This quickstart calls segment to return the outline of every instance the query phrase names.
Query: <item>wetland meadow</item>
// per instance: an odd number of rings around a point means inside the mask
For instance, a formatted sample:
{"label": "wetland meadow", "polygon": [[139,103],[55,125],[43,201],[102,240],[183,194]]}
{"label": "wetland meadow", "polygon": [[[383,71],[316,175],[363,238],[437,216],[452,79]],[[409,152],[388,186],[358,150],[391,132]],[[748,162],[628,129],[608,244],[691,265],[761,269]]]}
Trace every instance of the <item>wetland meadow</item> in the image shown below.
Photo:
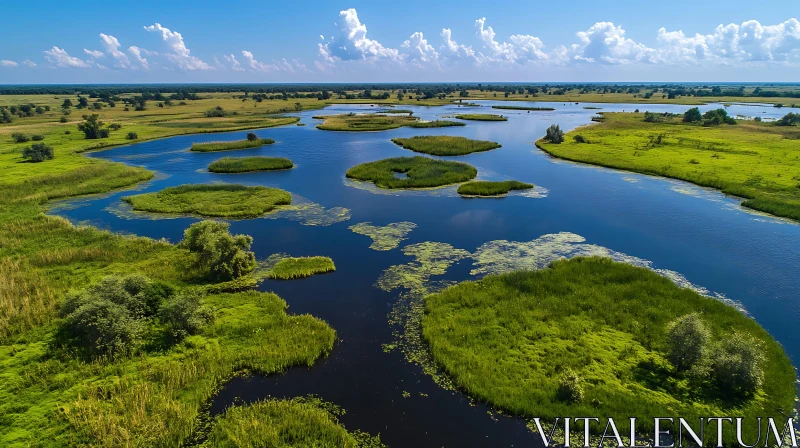
{"label": "wetland meadow", "polygon": [[[471,96],[469,106],[452,100],[400,101],[392,114],[387,101],[353,101],[348,104],[298,102],[295,110],[276,100],[267,114],[225,114],[241,102],[239,96],[214,94],[184,119],[142,123],[110,114],[99,118],[120,125],[107,140],[87,147],[72,134],[78,122],[0,126],[2,209],[0,366],[0,446],[27,446],[46,436],[42,445],[183,446],[331,446],[541,446],[529,418],[599,413],[647,418],[670,413],[688,418],[707,415],[782,416],[796,412],[800,306],[800,227],[797,223],[797,127],[772,124],[787,113],[771,104],[699,104],[701,115],[723,109],[737,124],[705,125],[680,119],[693,105],[632,102],[549,101]],[[40,134],[55,150],[55,159],[27,162],[11,133]],[[114,337],[85,330],[98,314]],[[554,123],[564,131],[562,143],[542,140]],[[692,334],[694,359],[674,344]]]}

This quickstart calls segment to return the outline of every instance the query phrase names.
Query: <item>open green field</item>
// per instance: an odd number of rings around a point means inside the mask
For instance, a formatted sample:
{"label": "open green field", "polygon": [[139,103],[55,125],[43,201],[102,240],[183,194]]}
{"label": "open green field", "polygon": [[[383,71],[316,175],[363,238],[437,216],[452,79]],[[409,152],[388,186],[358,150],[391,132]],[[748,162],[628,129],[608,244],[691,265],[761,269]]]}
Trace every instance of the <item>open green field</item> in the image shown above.
{"label": "open green field", "polygon": [[495,142],[469,139],[464,137],[444,136],[416,136],[409,138],[393,138],[392,142],[406,149],[421,153],[439,156],[458,156],[500,148],[502,146]]}
{"label": "open green field", "polygon": [[226,157],[213,162],[208,166],[209,171],[217,173],[240,173],[258,171],[265,171],[291,169],[295,166],[289,159],[272,157],[252,156],[254,157]]}
{"label": "open green field", "polygon": [[485,121],[506,121],[509,119],[501,115],[491,114],[459,114],[454,116],[455,118],[464,120]]}
{"label": "open green field", "polygon": [[[465,163],[439,160],[420,156],[413,157],[401,157],[385,159],[361,164],[349,169],[346,173],[346,177],[357,180],[374,182],[376,186],[387,189],[406,188],[431,188],[464,182],[477,177],[477,169]],[[396,173],[405,174],[405,178],[396,176]]]}
{"label": "open green field", "polygon": [[[736,125],[706,126],[685,123],[678,117],[667,117],[661,122],[644,122],[643,114],[627,113],[606,113],[602,122],[574,130],[566,134],[564,144],[555,144],[539,141],[536,145],[553,156],[574,161],[684,180],[703,186],[715,188],[727,194],[745,198],[743,206],[787,218],[800,219],[800,129],[796,126],[780,126],[752,121],[739,121]],[[587,143],[577,143],[574,138],[581,135]]]}
{"label": "open green field", "polygon": [[[757,323],[729,305],[682,288],[650,270],[595,257],[557,261],[545,270],[490,276],[475,282],[466,282],[426,297],[421,329],[435,361],[450,375],[457,386],[467,394],[513,415],[541,418],[551,423],[554,417],[577,415],[600,415],[618,420],[621,434],[630,433],[622,427],[630,417],[639,417],[638,431],[652,431],[653,417],[679,416],[696,423],[698,417],[735,415],[744,417],[748,440],[754,440],[755,416],[782,418],[784,410],[792,409],[796,391],[794,367],[780,345]],[[737,336],[758,345],[757,351],[763,354],[763,382],[754,395],[727,392],[701,377],[678,372],[666,357],[668,322],[696,311],[709,328],[713,342]],[[561,380],[567,374],[582,393],[562,396]],[[727,442],[732,442],[735,436],[729,432]]]}
{"label": "open green field", "polygon": [[460,185],[457,191],[460,195],[467,196],[502,196],[513,190],[521,190],[533,188],[532,184],[511,180],[509,181],[471,181]]}
{"label": "open green field", "polygon": [[267,274],[267,278],[282,280],[286,280],[297,279],[311,276],[317,274],[326,273],[335,271],[335,266],[333,261],[329,257],[317,256],[312,257],[296,257],[284,258],[279,261],[271,268]]}
{"label": "open green field", "polygon": [[246,139],[242,140],[226,142],[221,141],[219,142],[194,143],[191,147],[191,151],[204,152],[224,151],[254,148],[275,143],[274,139],[262,138],[261,139],[251,140]]}
{"label": "open green field", "polygon": [[277,206],[291,204],[291,194],[281,189],[258,186],[247,186],[232,184],[191,184],[165,188],[158,192],[123,197],[122,200],[130,204],[134,210],[155,213],[163,213],[182,214],[213,217],[238,218],[256,217],[273,210]]}

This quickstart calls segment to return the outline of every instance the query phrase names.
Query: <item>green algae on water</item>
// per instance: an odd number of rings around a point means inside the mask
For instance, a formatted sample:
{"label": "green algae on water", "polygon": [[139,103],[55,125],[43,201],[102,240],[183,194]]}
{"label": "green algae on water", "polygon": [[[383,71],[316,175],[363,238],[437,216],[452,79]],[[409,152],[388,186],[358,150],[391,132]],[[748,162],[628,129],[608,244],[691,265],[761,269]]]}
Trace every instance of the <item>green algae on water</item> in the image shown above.
{"label": "green algae on water", "polygon": [[396,248],[417,225],[411,222],[403,221],[405,222],[391,223],[385,226],[375,226],[370,222],[363,222],[350,226],[349,229],[355,233],[368,236],[374,241],[369,247],[374,250],[379,251],[387,251]]}

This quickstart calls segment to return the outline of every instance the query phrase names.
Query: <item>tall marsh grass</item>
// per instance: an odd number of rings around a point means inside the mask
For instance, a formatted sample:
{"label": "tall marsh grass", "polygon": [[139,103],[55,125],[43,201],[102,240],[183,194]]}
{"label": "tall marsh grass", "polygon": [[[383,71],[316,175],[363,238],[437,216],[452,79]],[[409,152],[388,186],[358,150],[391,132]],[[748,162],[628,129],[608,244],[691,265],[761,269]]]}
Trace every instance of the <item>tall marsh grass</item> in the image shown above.
{"label": "tall marsh grass", "polygon": [[226,151],[231,150],[236,150],[254,148],[275,143],[274,139],[264,138],[253,140],[244,140],[225,142],[216,142],[196,143],[192,144],[191,149],[192,151],[203,152]]}

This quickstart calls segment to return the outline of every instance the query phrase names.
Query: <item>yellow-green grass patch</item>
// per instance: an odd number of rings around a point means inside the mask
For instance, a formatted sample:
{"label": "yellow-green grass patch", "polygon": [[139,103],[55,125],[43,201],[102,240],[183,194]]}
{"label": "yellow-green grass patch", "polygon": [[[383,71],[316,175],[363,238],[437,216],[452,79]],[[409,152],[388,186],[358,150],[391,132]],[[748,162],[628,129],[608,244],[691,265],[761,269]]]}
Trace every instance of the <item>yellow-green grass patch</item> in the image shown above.
{"label": "yellow-green grass patch", "polygon": [[281,205],[289,205],[291,201],[291,194],[281,189],[258,186],[247,186],[232,184],[189,184],[166,188],[158,192],[123,197],[122,200],[130,204],[134,210],[155,213],[182,214],[212,217],[235,218],[250,218],[259,216],[271,211]]}
{"label": "yellow-green grass patch", "polygon": [[458,156],[500,148],[500,144],[495,142],[469,139],[464,137],[452,136],[416,136],[409,138],[393,138],[392,142],[406,149],[421,153],[439,156]]}

